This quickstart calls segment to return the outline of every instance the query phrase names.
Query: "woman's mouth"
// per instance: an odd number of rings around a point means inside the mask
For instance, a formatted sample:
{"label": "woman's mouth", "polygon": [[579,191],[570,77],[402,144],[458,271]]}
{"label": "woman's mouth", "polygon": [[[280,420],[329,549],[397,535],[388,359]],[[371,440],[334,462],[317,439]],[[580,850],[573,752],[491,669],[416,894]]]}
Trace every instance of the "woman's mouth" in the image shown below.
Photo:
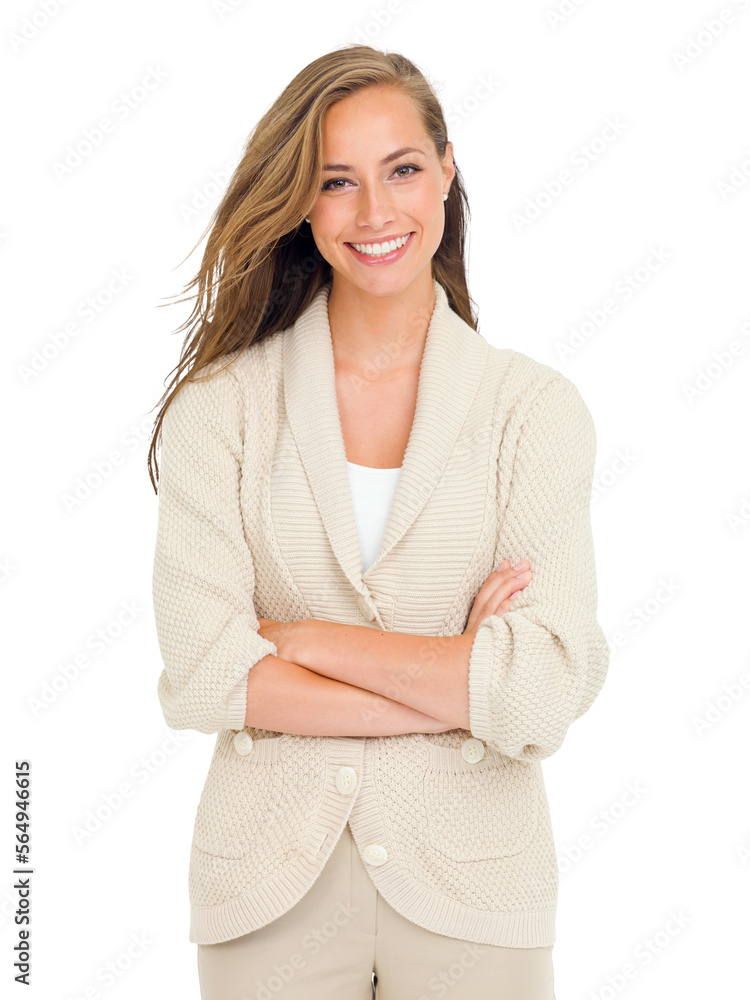
{"label": "woman's mouth", "polygon": [[346,243],[353,255],[362,263],[367,266],[376,266],[396,261],[402,257],[411,243],[414,233],[410,232],[386,243]]}

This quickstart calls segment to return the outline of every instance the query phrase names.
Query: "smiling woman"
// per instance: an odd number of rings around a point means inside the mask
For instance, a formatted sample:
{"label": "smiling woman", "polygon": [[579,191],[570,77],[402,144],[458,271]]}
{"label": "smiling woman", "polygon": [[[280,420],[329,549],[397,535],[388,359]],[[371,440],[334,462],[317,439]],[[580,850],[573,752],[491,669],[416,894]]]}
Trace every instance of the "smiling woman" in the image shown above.
{"label": "smiling woman", "polygon": [[[403,331],[396,356],[390,358],[387,372],[379,371],[378,392],[405,367],[416,367],[423,353],[427,327],[434,300],[431,263],[443,239],[445,228],[444,202],[456,173],[451,142],[445,142],[441,156],[430,139],[417,104],[401,87],[391,84],[378,84],[358,90],[329,108],[323,123],[323,184],[308,217],[316,246],[332,268],[332,286],[327,305],[338,374],[347,371],[359,379],[393,337],[392,330]],[[362,430],[343,435],[362,460],[358,439],[370,437],[371,418],[361,406]],[[402,412],[404,448],[413,413]],[[380,440],[398,435],[398,429],[381,429]],[[418,324],[409,321],[419,310],[423,318]],[[370,383],[368,395],[373,398],[376,391]]]}
{"label": "smiling woman", "polygon": [[[343,271],[349,281],[369,294],[390,295],[402,290],[419,274],[429,275],[429,264],[443,237],[445,213],[437,210],[439,196],[447,200],[447,187],[455,174],[451,142],[446,143],[444,155],[439,159],[426,134],[419,146],[402,146],[377,159],[376,151],[393,145],[401,136],[424,134],[424,127],[414,103],[398,88],[383,85],[362,90],[331,108],[325,118],[323,141],[325,154],[324,175],[335,173],[346,175],[326,180],[307,221],[311,223],[316,243],[335,271],[343,265],[341,247],[347,247],[354,267],[347,263]],[[356,267],[383,268],[374,285],[368,277],[360,284]],[[339,281],[328,306],[335,314]],[[407,155],[415,158],[416,163],[398,162]],[[394,303],[380,303],[384,314]],[[385,267],[406,259],[403,267]]]}
{"label": "smiling woman", "polygon": [[189,875],[191,926],[203,1000],[282,992],[285,1000],[323,996],[359,1000],[381,992],[394,1000],[426,995],[447,969],[461,969],[461,995],[477,1000],[554,1000],[553,967],[558,868],[540,761],[558,750],[570,725],[590,707],[604,682],[610,652],[599,622],[589,510],[596,442],[592,418],[575,385],[561,373],[511,348],[491,346],[478,332],[467,288],[464,254],[466,199],[440,103],[421,71],[402,55],[349,45],[314,60],[292,80],[255,127],[217,213],[197,277],[197,304],[184,328],[193,327],[156,424],[148,470],[161,428],[162,463],[153,586],[154,610],[162,659],[157,694],[169,727],[215,734],[214,752],[195,816]]}

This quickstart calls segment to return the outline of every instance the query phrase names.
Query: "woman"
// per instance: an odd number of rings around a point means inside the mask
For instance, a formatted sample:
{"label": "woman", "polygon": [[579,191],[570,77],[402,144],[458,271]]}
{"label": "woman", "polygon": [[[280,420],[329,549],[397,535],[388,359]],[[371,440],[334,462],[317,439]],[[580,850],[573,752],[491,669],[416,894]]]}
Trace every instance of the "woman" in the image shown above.
{"label": "woman", "polygon": [[591,415],[573,383],[551,367],[481,338],[471,312],[463,258],[466,199],[438,100],[419,70],[401,55],[353,45],[322,56],[299,73],[258,123],[218,210],[199,274],[194,336],[186,346],[160,418],[162,445],[153,598],[163,668],[157,690],[168,726],[218,734],[194,824],[189,876],[191,923],[203,999],[325,996],[398,1000],[446,995],[463,1000],[554,1000],[552,959],[558,871],[540,761],[558,749],[570,724],[589,708],[603,684],[610,654],[599,623],[589,510],[596,442]]}

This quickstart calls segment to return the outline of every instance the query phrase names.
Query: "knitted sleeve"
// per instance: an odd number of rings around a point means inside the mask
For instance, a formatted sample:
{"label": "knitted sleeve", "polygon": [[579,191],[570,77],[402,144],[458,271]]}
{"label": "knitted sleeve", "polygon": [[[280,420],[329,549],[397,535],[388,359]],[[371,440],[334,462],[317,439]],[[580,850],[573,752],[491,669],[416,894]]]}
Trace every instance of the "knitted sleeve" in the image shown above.
{"label": "knitted sleeve", "polygon": [[609,648],[597,618],[597,585],[590,515],[591,492],[596,451],[596,433],[591,415],[574,383],[558,372],[532,399],[520,430],[508,488],[501,496],[498,566],[506,557],[514,564],[528,558],[534,576],[505,615],[485,617],[476,631],[469,664],[470,731],[506,756],[524,760],[541,760],[558,750],[571,723],[587,711],[602,688],[609,663]]}
{"label": "knitted sleeve", "polygon": [[162,427],[157,529],[152,581],[153,605],[159,646],[164,665],[156,688],[165,720],[171,728],[211,733],[245,727],[248,670],[265,655],[278,653],[275,645],[258,634],[258,622],[253,603],[255,580],[253,560],[244,533],[240,499],[243,436],[241,391],[233,374],[225,371],[205,381],[184,383],[165,412]]}

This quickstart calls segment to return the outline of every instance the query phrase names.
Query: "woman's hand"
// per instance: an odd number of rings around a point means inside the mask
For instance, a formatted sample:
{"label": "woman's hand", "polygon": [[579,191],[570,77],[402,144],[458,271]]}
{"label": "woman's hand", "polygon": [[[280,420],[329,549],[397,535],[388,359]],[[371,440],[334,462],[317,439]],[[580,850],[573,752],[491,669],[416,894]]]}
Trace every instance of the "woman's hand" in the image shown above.
{"label": "woman's hand", "polygon": [[533,577],[528,560],[524,560],[514,567],[510,567],[510,562],[507,558],[497,569],[491,573],[480,589],[474,602],[464,634],[475,632],[482,620],[493,615],[502,615],[512,608],[513,602]]}
{"label": "woman's hand", "polygon": [[265,618],[258,618],[259,627],[258,631],[261,636],[277,646],[277,657],[296,663],[293,642],[298,637],[298,633],[304,622],[281,622]]}

